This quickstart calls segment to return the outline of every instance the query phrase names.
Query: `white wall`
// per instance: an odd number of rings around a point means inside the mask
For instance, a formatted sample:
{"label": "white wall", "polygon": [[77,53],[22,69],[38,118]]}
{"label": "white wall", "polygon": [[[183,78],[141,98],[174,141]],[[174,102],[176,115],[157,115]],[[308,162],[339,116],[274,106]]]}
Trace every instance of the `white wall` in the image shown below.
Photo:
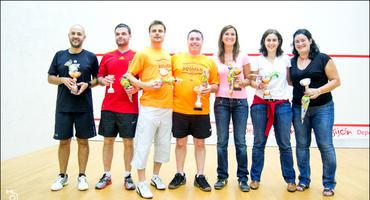
{"label": "white wall", "polygon": [[[324,53],[331,54],[369,54],[369,2],[200,2],[196,1],[186,2],[7,2],[1,1],[1,160],[7,159],[56,144],[52,138],[54,125],[54,115],[57,87],[47,83],[47,72],[55,51],[69,48],[67,33],[70,26],[76,23],[82,24],[86,29],[87,37],[83,47],[95,53],[103,53],[115,48],[113,29],[120,22],[126,23],[133,29],[131,47],[137,51],[149,44],[147,27],[153,19],[163,20],[167,27],[165,47],[172,52],[186,50],[186,34],[193,28],[201,29],[205,36],[203,52],[214,53],[217,47],[218,34],[224,25],[232,24],[237,27],[240,37],[241,49],[247,53],[258,53],[260,37],[267,28],[277,28],[284,37],[283,48],[287,54],[291,52],[292,33],[299,28],[308,28]],[[333,92],[336,105],[336,124],[369,124],[369,58],[334,58],[342,80],[342,86]],[[369,147],[368,139],[369,127],[360,128],[367,136],[355,135],[341,137],[346,141],[355,140],[354,146]],[[94,89],[95,116],[99,117],[103,91],[102,87]],[[214,144],[215,134],[207,141]],[[252,96],[254,90],[248,90]],[[249,132],[248,144],[251,144]],[[339,139],[337,145],[342,144]]]}

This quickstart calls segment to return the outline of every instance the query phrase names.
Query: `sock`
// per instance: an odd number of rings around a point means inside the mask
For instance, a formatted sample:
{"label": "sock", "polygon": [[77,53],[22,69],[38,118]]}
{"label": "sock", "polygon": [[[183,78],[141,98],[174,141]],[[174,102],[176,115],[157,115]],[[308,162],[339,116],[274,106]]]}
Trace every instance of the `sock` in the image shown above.
{"label": "sock", "polygon": [[85,173],[79,173],[78,177],[85,176],[86,176]]}
{"label": "sock", "polygon": [[124,177],[125,178],[131,175],[131,172],[127,171],[125,171],[123,175]]}
{"label": "sock", "polygon": [[66,174],[62,173],[60,173],[59,176],[62,176],[60,177],[64,178]]}
{"label": "sock", "polygon": [[111,177],[110,171],[105,171],[104,173],[107,177]]}
{"label": "sock", "polygon": [[156,174],[153,174],[152,179],[155,178],[160,177]]}

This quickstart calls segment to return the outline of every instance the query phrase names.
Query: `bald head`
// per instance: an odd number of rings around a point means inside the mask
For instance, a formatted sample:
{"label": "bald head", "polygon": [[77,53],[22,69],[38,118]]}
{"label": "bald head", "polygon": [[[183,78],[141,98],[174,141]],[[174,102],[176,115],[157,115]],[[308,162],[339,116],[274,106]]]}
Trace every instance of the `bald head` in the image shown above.
{"label": "bald head", "polygon": [[79,24],[74,24],[76,25],[71,26],[69,30],[69,34],[71,31],[77,31],[82,32],[85,36],[85,30],[83,26]]}
{"label": "bald head", "polygon": [[76,48],[81,48],[84,40],[86,37],[85,33],[85,29],[80,25],[78,24],[74,24],[69,30],[69,31],[68,35],[71,46],[71,47]]}

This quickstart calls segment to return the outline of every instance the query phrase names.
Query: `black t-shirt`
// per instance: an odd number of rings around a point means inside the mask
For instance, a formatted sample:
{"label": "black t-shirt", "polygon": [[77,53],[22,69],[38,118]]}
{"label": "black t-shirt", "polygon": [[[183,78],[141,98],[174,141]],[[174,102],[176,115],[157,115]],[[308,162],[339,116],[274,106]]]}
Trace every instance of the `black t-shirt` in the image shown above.
{"label": "black t-shirt", "polygon": [[[77,83],[80,82],[85,82],[87,83],[91,81],[92,77],[96,77],[98,72],[98,60],[95,54],[86,50],[82,50],[79,54],[71,54],[68,50],[62,50],[57,52],[54,57],[49,69],[48,74],[57,76],[62,77],[69,77],[69,68],[65,65],[67,61],[71,60],[73,64],[79,65],[78,71],[81,71],[81,76],[77,79]],[[93,112],[92,92],[90,88],[87,88],[82,94],[78,95],[71,94],[70,90],[63,84],[58,85],[58,89],[56,105],[56,112]]]}
{"label": "black t-shirt", "polygon": [[[328,77],[326,76],[325,69],[326,65],[331,58],[327,54],[320,53],[314,57],[311,62],[304,70],[300,70],[297,65],[297,58],[292,58],[291,63],[290,74],[293,85],[293,101],[292,99],[293,104],[301,105],[301,99],[304,94],[304,90],[305,90],[304,86],[300,85],[299,81],[305,78],[310,78],[311,82],[309,86],[311,88],[318,88],[328,83]],[[332,96],[330,92],[321,95],[315,99],[311,99],[309,106],[318,106],[323,105],[327,103],[332,100]]]}

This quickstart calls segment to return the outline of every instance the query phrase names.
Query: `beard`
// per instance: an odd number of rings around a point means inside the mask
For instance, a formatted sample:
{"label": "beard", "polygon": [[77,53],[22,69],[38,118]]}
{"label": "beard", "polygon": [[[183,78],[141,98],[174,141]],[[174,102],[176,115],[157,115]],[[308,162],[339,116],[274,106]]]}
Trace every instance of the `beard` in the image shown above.
{"label": "beard", "polygon": [[73,42],[73,40],[70,40],[70,43],[71,47],[76,48],[80,48],[82,46],[82,42],[80,41],[76,43]]}
{"label": "beard", "polygon": [[121,41],[123,42],[116,41],[117,46],[122,47],[126,46],[130,43],[127,41]]}

